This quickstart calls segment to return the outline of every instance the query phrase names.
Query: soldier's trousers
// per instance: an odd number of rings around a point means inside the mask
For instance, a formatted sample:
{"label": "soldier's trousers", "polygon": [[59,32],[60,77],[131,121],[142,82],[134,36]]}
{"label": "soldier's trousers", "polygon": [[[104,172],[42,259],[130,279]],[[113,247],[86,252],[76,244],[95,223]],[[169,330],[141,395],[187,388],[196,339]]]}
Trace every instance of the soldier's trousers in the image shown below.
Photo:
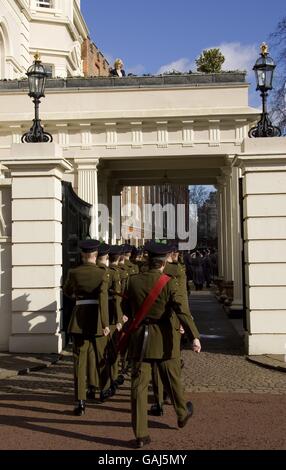
{"label": "soldier's trousers", "polygon": [[173,358],[175,359],[157,361],[153,360],[145,360],[141,363],[133,363],[131,379],[131,401],[132,423],[133,430],[136,438],[146,437],[148,434],[148,418],[147,414],[148,398],[148,387],[151,377],[151,370],[152,362],[156,362],[162,382],[172,401],[176,413],[179,420],[183,420],[188,413],[181,380],[181,375],[180,358]]}
{"label": "soldier's trousers", "polygon": [[162,381],[159,372],[158,367],[156,362],[152,362],[152,383],[154,398],[154,403],[158,405],[158,406],[162,406],[164,401],[164,389]]}
{"label": "soldier's trousers", "polygon": [[[102,390],[109,387],[109,369],[104,356],[107,340],[104,336],[100,336],[91,338],[86,338],[82,335],[76,334],[73,337],[73,346],[74,368],[75,400],[86,400],[86,384],[88,365],[88,357],[90,353],[90,348],[92,347],[94,351],[94,362],[95,368],[94,373],[94,379],[96,382],[96,373],[98,378],[100,389]],[[92,371],[89,366],[89,375],[93,375]]]}
{"label": "soldier's trousers", "polygon": [[88,386],[91,386],[95,388],[99,388],[99,376],[97,372],[96,361],[94,346],[93,342],[90,342],[89,344],[87,362],[87,382]]}
{"label": "soldier's trousers", "polygon": [[110,370],[111,380],[114,381],[117,379],[119,372],[119,355],[117,351],[116,346],[118,330],[116,329],[116,325],[110,325],[110,328],[111,332],[109,338],[109,342],[110,362],[111,368]]}

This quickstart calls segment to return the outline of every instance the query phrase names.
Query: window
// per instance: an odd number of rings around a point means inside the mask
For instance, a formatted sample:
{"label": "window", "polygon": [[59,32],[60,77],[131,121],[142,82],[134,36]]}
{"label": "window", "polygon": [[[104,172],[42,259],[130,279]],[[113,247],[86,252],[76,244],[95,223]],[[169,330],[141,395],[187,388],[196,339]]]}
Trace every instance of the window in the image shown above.
{"label": "window", "polygon": [[53,8],[53,0],[37,0],[37,7],[52,8]]}

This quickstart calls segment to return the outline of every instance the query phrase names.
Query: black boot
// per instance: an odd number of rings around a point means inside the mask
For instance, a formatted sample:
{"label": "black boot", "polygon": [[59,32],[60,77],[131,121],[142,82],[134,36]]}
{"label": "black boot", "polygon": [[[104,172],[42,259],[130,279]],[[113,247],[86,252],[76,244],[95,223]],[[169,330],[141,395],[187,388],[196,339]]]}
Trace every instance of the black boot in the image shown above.
{"label": "black boot", "polygon": [[109,397],[110,399],[111,393],[110,388],[109,388],[105,390],[101,390],[100,395],[100,400],[102,403],[106,401]]}
{"label": "black boot", "polygon": [[119,374],[116,380],[114,381],[116,382],[118,386],[123,385],[123,384],[125,380],[125,379],[123,375],[124,374]]}
{"label": "black boot", "polygon": [[77,416],[81,416],[85,414],[85,408],[86,404],[85,400],[78,400],[78,404],[74,409],[74,414]]}
{"label": "black boot", "polygon": [[157,403],[158,404],[153,404],[150,409],[149,414],[153,416],[162,416],[163,414],[163,410],[162,406]]}
{"label": "black boot", "polygon": [[87,395],[87,399],[91,400],[95,400],[96,398],[96,394],[95,396],[96,390],[94,386],[89,386],[87,392],[86,397]]}

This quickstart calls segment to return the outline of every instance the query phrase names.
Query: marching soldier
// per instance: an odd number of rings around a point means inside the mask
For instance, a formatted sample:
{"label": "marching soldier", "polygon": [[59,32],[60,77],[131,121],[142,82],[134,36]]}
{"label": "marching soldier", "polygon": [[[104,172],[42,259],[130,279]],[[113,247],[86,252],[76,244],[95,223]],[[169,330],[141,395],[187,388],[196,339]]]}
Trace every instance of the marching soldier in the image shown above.
{"label": "marching soldier", "polygon": [[152,363],[156,362],[165,388],[170,396],[178,418],[178,427],[183,428],[193,413],[192,402],[185,402],[180,376],[181,369],[180,364],[180,344],[177,333],[171,320],[172,312],[175,313],[187,334],[192,341],[193,350],[199,353],[201,348],[199,338],[199,334],[185,301],[178,289],[178,282],[163,273],[166,262],[166,256],[171,250],[169,246],[161,244],[150,242],[147,247],[150,259],[149,265],[149,271],[130,277],[127,293],[128,298],[126,303],[130,320],[129,326],[125,336],[125,341],[128,345],[128,355],[132,362],[131,391],[132,424],[136,439],[136,446],[141,447],[151,442],[148,432],[147,417],[147,403],[148,385],[150,380]]}
{"label": "marching soldier", "polygon": [[125,245],[122,245],[121,248],[121,253],[118,264],[119,271],[120,275],[121,285],[121,291],[122,295],[123,295],[127,287],[129,276],[129,269],[127,265],[126,264],[125,249]]}
{"label": "marching soldier", "polygon": [[104,359],[101,353],[102,349],[101,345],[106,341],[105,337],[109,334],[108,318],[107,314],[108,310],[108,279],[106,270],[96,266],[96,261],[100,242],[97,240],[86,240],[80,243],[82,254],[82,260],[83,264],[75,268],[69,270],[65,284],[63,288],[64,294],[76,300],[68,329],[73,339],[74,375],[75,397],[77,404],[74,410],[74,414],[80,416],[85,413],[86,399],[86,383],[88,351],[91,344],[95,351],[95,357],[96,367],[99,372],[100,382],[103,389],[108,381],[108,377]]}
{"label": "marching soldier", "polygon": [[[99,370],[96,366],[96,356],[94,346],[91,342],[88,351],[87,373],[88,387],[87,394],[87,398],[91,400],[96,400],[96,388],[100,388],[100,383]],[[106,276],[109,283],[108,262],[108,252],[109,246],[104,243],[100,243],[98,248],[98,252],[96,261],[96,265],[101,268],[106,270],[107,274]],[[106,352],[106,348],[108,340],[103,338],[101,342],[98,341],[97,347],[101,349],[100,354],[101,357],[105,357]],[[101,391],[100,396],[101,402],[105,397],[106,391]],[[105,312],[106,316],[108,316],[108,312]]]}
{"label": "marching soldier", "polygon": [[[121,304],[123,311],[123,315],[122,319],[124,324],[129,318],[125,315],[124,307],[123,306],[124,302],[123,301],[125,293],[127,289],[128,284],[130,275],[130,267],[125,263],[129,258],[129,253],[131,254],[132,247],[126,243],[121,246],[121,254],[119,260],[118,266],[120,275],[122,300]],[[122,365],[121,370],[122,374],[126,373],[128,369],[128,366],[126,366],[126,351],[125,354],[121,356],[121,363]],[[126,251],[128,253],[126,256]]]}
{"label": "marching soldier", "polygon": [[[124,264],[128,267],[129,275],[129,276],[133,276],[133,274],[138,274],[139,272],[139,267],[136,263],[134,259],[134,254],[137,253],[137,248],[134,246],[128,245],[128,243],[127,242],[124,246],[123,244],[124,250],[125,261]],[[132,257],[133,254],[133,259]]]}
{"label": "marching soldier", "polygon": [[108,292],[109,296],[109,323],[111,332],[110,334],[109,347],[111,366],[111,386],[115,388],[115,389],[124,382],[124,377],[121,373],[120,375],[118,366],[119,358],[116,345],[118,333],[121,331],[123,322],[123,314],[121,306],[122,300],[121,286],[120,273],[118,265],[122,249],[119,245],[111,245],[109,253],[109,272],[110,276],[109,281],[109,288]]}
{"label": "marching soldier", "polygon": [[[188,295],[186,281],[185,267],[179,260],[179,252],[177,243],[175,243],[168,249],[172,250],[166,257],[166,264],[163,272],[177,281],[179,293],[184,302],[184,310],[189,311]],[[150,414],[156,416],[163,416],[163,404],[167,397],[158,369],[156,362],[152,363],[152,382],[155,402],[151,407]],[[184,331],[178,319],[177,315],[173,312],[171,319],[176,337],[176,341],[181,342]],[[182,359],[181,361],[181,368],[182,366]]]}

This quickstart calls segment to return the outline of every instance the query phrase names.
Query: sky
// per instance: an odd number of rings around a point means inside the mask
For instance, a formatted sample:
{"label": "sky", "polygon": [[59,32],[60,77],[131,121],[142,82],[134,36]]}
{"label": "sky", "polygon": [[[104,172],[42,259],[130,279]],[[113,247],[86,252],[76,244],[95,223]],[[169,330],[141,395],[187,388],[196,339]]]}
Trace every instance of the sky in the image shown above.
{"label": "sky", "polygon": [[[138,75],[147,74],[156,74],[175,69],[181,72],[196,71],[195,60],[205,48],[219,47],[225,56],[224,70],[244,70],[248,72],[247,81],[251,83],[250,92],[250,105],[260,107],[259,95],[255,90],[252,67],[259,55],[259,45],[264,41],[269,42],[269,34],[275,30],[278,23],[286,14],[286,0],[261,0],[257,2],[253,0],[202,0],[81,0],[81,9],[90,32],[90,36],[112,65],[117,56],[123,60],[126,72]],[[270,54],[275,60],[275,51],[270,50]]]}

